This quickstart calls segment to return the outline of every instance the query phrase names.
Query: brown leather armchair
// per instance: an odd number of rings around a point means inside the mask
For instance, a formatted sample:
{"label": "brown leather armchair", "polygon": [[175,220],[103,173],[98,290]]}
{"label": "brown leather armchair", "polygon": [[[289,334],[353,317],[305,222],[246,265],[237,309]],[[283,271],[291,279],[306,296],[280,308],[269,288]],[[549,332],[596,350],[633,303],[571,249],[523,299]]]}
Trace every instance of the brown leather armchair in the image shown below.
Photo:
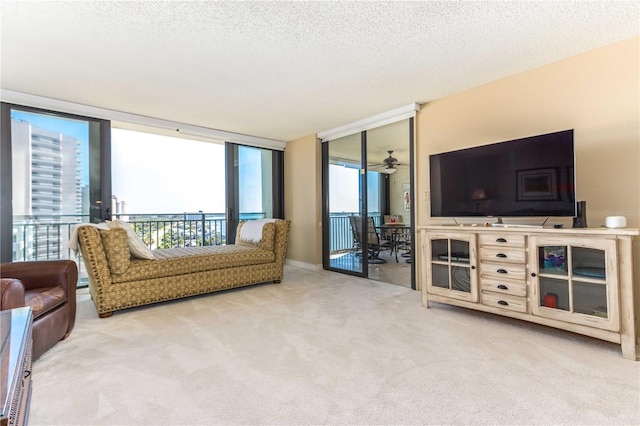
{"label": "brown leather armchair", "polygon": [[0,300],[0,310],[11,309],[24,306],[32,306],[33,316],[33,359],[37,358],[58,342],[68,337],[74,327],[76,311],[76,290],[78,275],[78,269],[76,263],[70,260],[56,260],[52,261],[34,261],[7,263],[0,264],[1,291]]}

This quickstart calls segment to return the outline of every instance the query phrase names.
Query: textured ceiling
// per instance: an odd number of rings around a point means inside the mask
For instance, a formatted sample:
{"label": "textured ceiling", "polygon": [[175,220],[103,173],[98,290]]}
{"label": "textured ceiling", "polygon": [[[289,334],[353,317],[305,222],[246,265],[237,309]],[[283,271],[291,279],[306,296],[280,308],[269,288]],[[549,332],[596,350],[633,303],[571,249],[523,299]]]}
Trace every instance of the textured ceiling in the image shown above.
{"label": "textured ceiling", "polygon": [[1,2],[1,88],[15,91],[195,125],[285,141],[319,132],[414,102],[423,103],[637,35],[640,31],[640,1],[604,1],[414,2],[104,2]]}

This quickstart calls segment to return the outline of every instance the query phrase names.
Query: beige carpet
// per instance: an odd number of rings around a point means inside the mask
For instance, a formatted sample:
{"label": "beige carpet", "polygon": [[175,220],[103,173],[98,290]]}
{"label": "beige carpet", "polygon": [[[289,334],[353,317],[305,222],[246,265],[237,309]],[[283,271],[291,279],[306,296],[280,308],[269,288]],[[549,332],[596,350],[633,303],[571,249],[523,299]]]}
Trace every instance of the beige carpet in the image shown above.
{"label": "beige carpet", "polygon": [[35,363],[30,425],[119,425],[302,424],[638,424],[640,417],[640,363],[624,360],[617,345],[527,323],[443,305],[422,309],[419,292],[396,286],[324,271],[314,272],[286,266],[284,283],[262,285],[121,312],[108,319],[99,319],[87,294],[79,295],[77,325],[69,339],[55,346]]}

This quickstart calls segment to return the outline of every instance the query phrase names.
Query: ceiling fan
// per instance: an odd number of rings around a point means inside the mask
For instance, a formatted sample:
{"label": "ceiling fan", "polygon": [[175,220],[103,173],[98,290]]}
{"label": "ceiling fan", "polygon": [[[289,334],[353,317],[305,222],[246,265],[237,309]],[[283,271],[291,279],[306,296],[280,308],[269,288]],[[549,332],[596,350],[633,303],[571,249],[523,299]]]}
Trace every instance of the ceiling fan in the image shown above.
{"label": "ceiling fan", "polygon": [[399,164],[398,160],[396,158],[392,156],[393,152],[393,150],[389,150],[387,151],[389,155],[387,158],[383,159],[383,164],[377,166],[378,168],[382,168],[381,172],[388,174],[391,174],[397,171],[397,167]]}

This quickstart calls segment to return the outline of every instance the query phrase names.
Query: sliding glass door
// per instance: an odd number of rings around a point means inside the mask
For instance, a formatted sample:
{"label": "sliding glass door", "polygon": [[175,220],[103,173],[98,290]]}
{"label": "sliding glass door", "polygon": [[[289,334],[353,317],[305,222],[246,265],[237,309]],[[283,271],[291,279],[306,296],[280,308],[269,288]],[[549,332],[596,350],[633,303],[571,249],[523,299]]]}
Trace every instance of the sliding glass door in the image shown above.
{"label": "sliding glass door", "polygon": [[366,275],[367,257],[362,255],[367,249],[366,239],[362,237],[363,233],[363,220],[365,216],[365,193],[366,177],[364,173],[364,165],[362,144],[364,135],[355,134],[327,142],[323,144],[324,183],[326,204],[324,223],[328,223],[328,232],[324,232],[325,254],[324,264],[325,268],[362,276]]}
{"label": "sliding glass door", "polygon": [[73,258],[67,246],[71,228],[75,224],[83,222],[98,222],[110,217],[109,121],[105,121],[2,103],[2,122],[11,124],[2,127],[2,235],[2,261],[22,261]]}
{"label": "sliding glass door", "polygon": [[237,226],[240,220],[250,220],[264,218],[284,218],[283,173],[283,151],[247,146],[231,143],[226,143],[226,172],[227,186],[226,195],[227,199],[226,208],[226,240],[228,244],[234,243]]}
{"label": "sliding glass door", "polygon": [[413,119],[411,118],[323,142],[323,180],[324,214],[323,257],[323,267],[327,269],[400,285],[415,288],[415,268],[412,261],[414,251],[414,222],[411,208],[413,197],[412,149],[413,145]]}

